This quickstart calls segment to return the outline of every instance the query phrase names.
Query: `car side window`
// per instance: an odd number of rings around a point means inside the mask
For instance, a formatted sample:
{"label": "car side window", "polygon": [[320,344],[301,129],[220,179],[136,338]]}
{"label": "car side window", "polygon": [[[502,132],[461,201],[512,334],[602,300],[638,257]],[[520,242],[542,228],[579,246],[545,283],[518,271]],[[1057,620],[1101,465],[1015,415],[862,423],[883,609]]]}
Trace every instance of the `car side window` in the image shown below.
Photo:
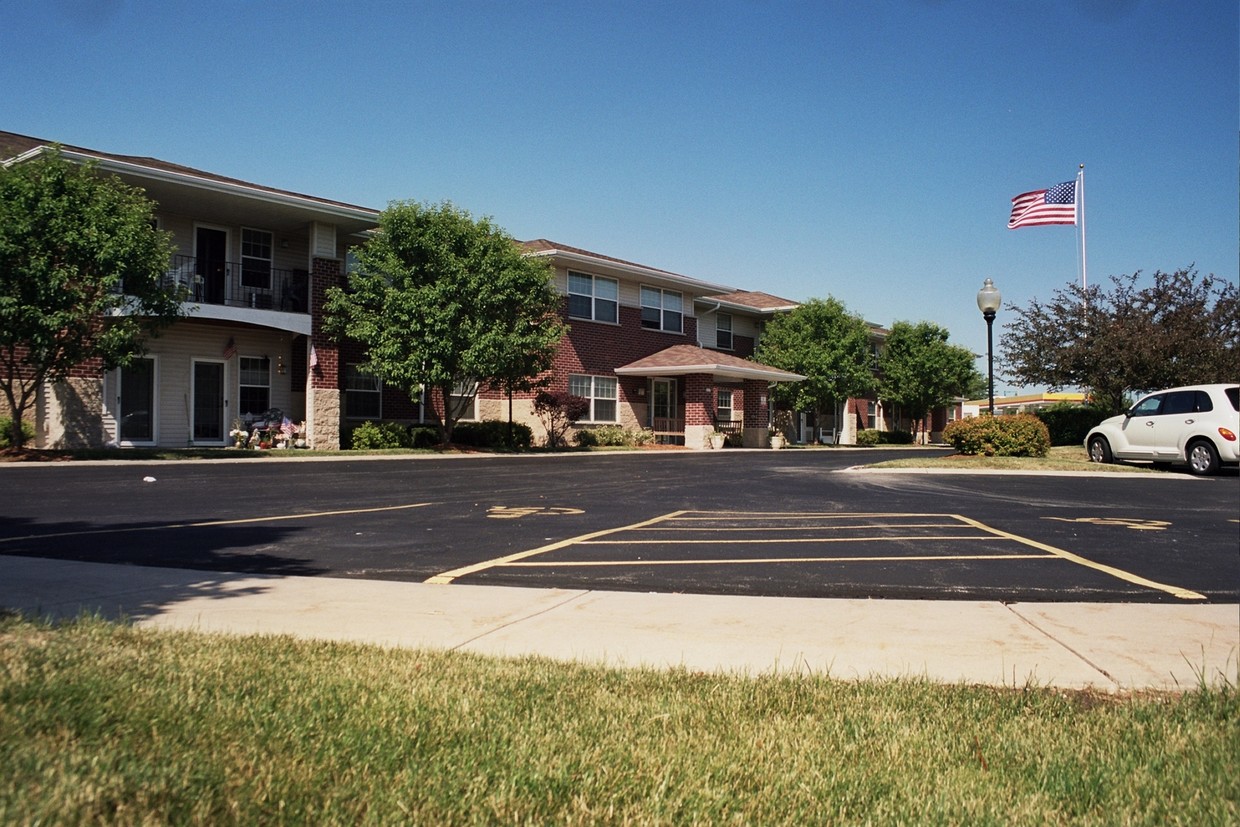
{"label": "car side window", "polygon": [[1188,390],[1169,393],[1164,396],[1160,414],[1165,415],[1180,415],[1194,412],[1197,402],[1197,391]]}
{"label": "car side window", "polygon": [[1164,395],[1153,395],[1142,400],[1131,410],[1130,415],[1135,416],[1150,416],[1159,414]]}
{"label": "car side window", "polygon": [[1196,399],[1195,412],[1202,413],[1212,411],[1213,407],[1212,401],[1209,394],[1204,391],[1199,390],[1195,392]]}

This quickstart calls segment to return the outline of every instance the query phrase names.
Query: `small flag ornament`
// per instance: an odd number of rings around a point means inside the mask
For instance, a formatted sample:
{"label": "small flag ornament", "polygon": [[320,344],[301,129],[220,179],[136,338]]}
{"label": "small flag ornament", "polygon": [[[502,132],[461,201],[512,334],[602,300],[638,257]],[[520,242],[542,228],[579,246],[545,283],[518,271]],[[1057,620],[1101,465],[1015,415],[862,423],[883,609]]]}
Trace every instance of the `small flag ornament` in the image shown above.
{"label": "small flag ornament", "polygon": [[231,359],[236,355],[237,351],[234,338],[230,337],[223,351],[223,355],[225,359]]}
{"label": "small flag ornament", "polygon": [[1008,224],[1009,229],[1031,226],[1048,225],[1075,225],[1077,221],[1076,181],[1068,181],[1053,186],[1048,189],[1037,190],[1020,194],[1012,199],[1012,209]]}

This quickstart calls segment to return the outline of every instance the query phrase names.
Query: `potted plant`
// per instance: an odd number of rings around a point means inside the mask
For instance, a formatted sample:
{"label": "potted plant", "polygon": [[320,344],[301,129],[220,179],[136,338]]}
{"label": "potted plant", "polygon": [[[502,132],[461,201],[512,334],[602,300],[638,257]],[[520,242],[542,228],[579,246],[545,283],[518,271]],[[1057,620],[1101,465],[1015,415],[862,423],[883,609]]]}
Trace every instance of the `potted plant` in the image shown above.
{"label": "potted plant", "polygon": [[770,433],[769,441],[771,449],[781,449],[785,447],[786,441],[784,435],[780,432],[773,429]]}
{"label": "potted plant", "polygon": [[708,438],[710,447],[715,450],[722,449],[726,441],[726,434],[717,430],[709,433]]}

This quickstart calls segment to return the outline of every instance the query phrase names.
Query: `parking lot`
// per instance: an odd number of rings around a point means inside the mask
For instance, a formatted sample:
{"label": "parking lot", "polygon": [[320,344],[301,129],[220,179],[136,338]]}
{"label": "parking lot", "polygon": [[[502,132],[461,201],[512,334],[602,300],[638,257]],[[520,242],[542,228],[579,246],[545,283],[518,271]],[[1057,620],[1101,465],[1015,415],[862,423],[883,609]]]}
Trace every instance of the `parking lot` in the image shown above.
{"label": "parking lot", "polygon": [[178,463],[0,469],[7,504],[0,525],[0,553],[139,565],[425,582],[716,594],[1033,601],[1240,602],[1240,483],[1234,475],[1202,480],[1184,474],[1059,476],[884,474],[846,469],[895,453],[815,450],[811,451],[628,454],[317,462]]}

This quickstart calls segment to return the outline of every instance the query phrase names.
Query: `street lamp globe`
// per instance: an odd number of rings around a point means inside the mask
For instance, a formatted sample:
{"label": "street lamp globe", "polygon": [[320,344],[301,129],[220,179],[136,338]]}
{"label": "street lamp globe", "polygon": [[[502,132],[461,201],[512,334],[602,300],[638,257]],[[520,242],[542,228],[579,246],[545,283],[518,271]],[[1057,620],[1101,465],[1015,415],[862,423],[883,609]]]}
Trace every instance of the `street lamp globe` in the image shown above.
{"label": "street lamp globe", "polygon": [[977,294],[977,304],[984,316],[988,316],[992,318],[997,312],[1001,304],[1001,292],[995,287],[992,278],[986,278],[982,287]]}

